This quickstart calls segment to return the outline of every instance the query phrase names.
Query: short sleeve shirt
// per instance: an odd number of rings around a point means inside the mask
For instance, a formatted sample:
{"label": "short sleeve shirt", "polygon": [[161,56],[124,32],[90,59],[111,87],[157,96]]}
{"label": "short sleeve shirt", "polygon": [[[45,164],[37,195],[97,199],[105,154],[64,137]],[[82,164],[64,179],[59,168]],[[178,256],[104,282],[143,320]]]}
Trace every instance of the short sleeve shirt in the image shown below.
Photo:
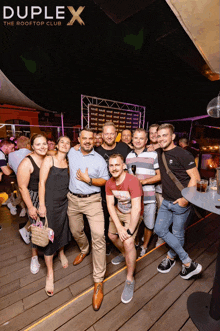
{"label": "short sleeve shirt", "polygon": [[83,155],[80,149],[77,151],[73,148],[71,148],[68,154],[69,165],[70,175],[69,190],[76,194],[86,194],[97,193],[101,191],[100,187],[92,185],[90,186],[83,181],[77,180],[76,175],[77,170],[80,169],[84,174],[87,168],[88,170],[88,174],[90,178],[102,178],[108,180],[109,178],[106,161],[97,153],[93,149],[89,154]]}
{"label": "short sleeve shirt", "polygon": [[[149,178],[150,178],[156,175],[156,170],[159,169],[158,158],[157,152],[153,151],[148,153],[147,149],[144,149],[138,156],[135,151],[131,151],[128,155],[126,159],[127,168],[129,173],[132,174],[132,166],[136,166],[136,170],[135,174],[138,179],[143,180]],[[144,197],[144,204],[150,203],[154,203],[156,202],[155,193],[155,185],[153,184],[148,184],[141,186],[143,187]]]}
{"label": "short sleeve shirt", "polygon": [[13,171],[17,174],[18,167],[21,162],[31,151],[25,148],[23,148],[16,151],[10,153],[8,157],[8,161],[9,165]]}
{"label": "short sleeve shirt", "polygon": [[[143,193],[142,186],[139,180],[134,176],[130,174],[126,173],[125,179],[124,180],[120,185],[116,185],[116,181],[113,177],[108,180],[105,187],[106,191],[106,195],[112,195],[116,198],[117,202],[117,206],[118,210],[122,213],[127,214],[131,212],[131,199],[132,199],[143,196]],[[143,208],[143,202],[142,204],[142,210]]]}
{"label": "short sleeve shirt", "polygon": [[[117,142],[115,148],[110,150],[107,150],[100,146],[96,148],[95,147],[96,152],[100,154],[105,160],[108,166],[109,157],[114,154],[121,154],[124,158],[124,162],[129,152],[130,154],[131,149],[126,143],[122,142]],[[111,176],[110,172],[109,175]]]}
{"label": "short sleeve shirt", "polygon": [[[177,146],[172,149],[164,152],[168,167],[177,178],[184,187],[187,187],[190,180],[190,178],[186,171],[196,167],[195,161],[193,155],[187,151]],[[162,160],[162,149],[157,149],[158,154],[158,158],[161,175],[162,189],[162,195],[164,199],[170,201],[174,201],[182,197],[181,191],[177,187],[166,172],[166,170]]]}
{"label": "short sleeve shirt", "polygon": [[1,169],[1,167],[6,166],[7,166],[7,160],[6,156],[2,150],[0,150],[0,172],[2,172]]}

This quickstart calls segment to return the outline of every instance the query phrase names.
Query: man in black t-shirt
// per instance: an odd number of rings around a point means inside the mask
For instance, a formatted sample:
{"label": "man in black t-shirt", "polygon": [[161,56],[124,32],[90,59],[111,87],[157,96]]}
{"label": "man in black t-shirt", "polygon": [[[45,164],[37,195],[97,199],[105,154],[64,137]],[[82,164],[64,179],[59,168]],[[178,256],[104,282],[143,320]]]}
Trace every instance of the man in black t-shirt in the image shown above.
{"label": "man in black t-shirt", "polygon": [[[121,142],[117,142],[115,141],[117,136],[117,131],[115,126],[114,123],[109,121],[104,124],[102,130],[102,137],[103,141],[102,145],[96,148],[95,147],[95,151],[101,155],[105,160],[108,166],[108,161],[110,156],[114,154],[120,154],[124,157],[124,161],[129,153],[130,153],[131,149],[126,143]],[[104,213],[105,223],[105,228],[106,242],[109,243],[108,237],[109,219],[109,215],[106,202],[105,189],[103,186],[101,189],[102,200],[102,204]],[[111,251],[111,247],[107,244],[106,251],[106,255],[110,255]],[[110,171],[109,174],[111,176]]]}
{"label": "man in black t-shirt", "polygon": [[[173,124],[162,124],[158,129],[158,142],[161,148],[158,152],[158,158],[161,175],[162,189],[162,195],[164,199],[159,210],[155,226],[155,232],[171,247],[166,257],[159,265],[157,270],[162,273],[168,273],[175,264],[175,258],[178,255],[182,262],[182,270],[179,275],[184,279],[188,279],[202,271],[202,265],[192,261],[185,250],[183,250],[185,230],[184,230],[186,221],[190,211],[190,206],[187,200],[182,195],[180,191],[167,173],[162,158],[162,153],[164,153],[167,164],[168,167],[184,187],[196,186],[196,181],[200,178],[193,156],[188,152],[174,145],[174,141],[175,137]],[[172,233],[168,230],[172,223]]]}
{"label": "man in black t-shirt", "polygon": [[108,165],[108,160],[111,155],[114,154],[121,154],[126,160],[127,155],[130,153],[131,149],[126,143],[122,142],[116,142],[117,133],[116,128],[113,122],[106,122],[103,126],[102,133],[102,137],[103,141],[102,145],[95,149],[106,161]]}

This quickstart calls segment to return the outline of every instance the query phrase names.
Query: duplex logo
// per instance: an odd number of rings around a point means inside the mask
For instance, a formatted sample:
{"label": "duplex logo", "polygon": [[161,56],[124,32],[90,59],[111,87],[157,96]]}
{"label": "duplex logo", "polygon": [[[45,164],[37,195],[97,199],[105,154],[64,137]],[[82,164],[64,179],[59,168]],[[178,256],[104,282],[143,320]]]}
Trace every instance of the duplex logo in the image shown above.
{"label": "duplex logo", "polygon": [[[48,8],[48,6],[41,7],[39,6],[17,6],[15,10],[12,6],[3,6],[3,19],[6,20],[16,19],[25,20],[34,20],[38,19],[51,20],[64,20],[66,19],[66,15],[65,6],[57,6]],[[76,20],[80,25],[86,25],[80,16],[80,15],[83,11],[85,7],[86,6],[81,6],[76,10],[71,6],[67,6],[67,8],[71,14],[72,16],[71,20],[66,24],[69,25],[73,25]]]}
{"label": "duplex logo", "polygon": [[85,7],[80,6],[77,11],[76,13],[73,7],[68,6],[67,8],[68,8],[72,15],[72,19],[70,21],[67,25],[74,25],[72,24],[76,21],[78,21],[80,25],[85,25],[85,24],[81,18],[80,19],[80,14],[81,14]]}

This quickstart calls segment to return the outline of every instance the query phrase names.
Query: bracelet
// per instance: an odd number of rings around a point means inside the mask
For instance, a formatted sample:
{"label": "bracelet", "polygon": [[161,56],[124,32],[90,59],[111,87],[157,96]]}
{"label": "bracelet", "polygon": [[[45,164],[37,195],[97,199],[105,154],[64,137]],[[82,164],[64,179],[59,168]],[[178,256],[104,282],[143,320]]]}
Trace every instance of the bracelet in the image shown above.
{"label": "bracelet", "polygon": [[134,233],[135,232],[131,233],[130,230],[131,229],[127,229],[127,233],[132,236]]}

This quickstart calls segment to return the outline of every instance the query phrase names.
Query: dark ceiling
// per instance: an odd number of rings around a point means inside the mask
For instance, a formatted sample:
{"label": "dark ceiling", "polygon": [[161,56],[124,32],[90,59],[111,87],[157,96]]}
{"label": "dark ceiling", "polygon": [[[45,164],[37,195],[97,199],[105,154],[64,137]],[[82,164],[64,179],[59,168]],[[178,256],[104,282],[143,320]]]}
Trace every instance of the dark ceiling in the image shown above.
{"label": "dark ceiling", "polygon": [[[72,17],[67,9],[66,20],[61,26],[4,26],[2,41],[2,70],[11,82],[32,100],[44,108],[55,111],[65,112],[65,120],[74,119],[75,124],[80,124],[81,94],[147,106],[146,119],[149,123],[165,120],[206,114],[206,107],[209,101],[218,95],[220,88],[220,81],[211,82],[200,73],[205,63],[193,44],[164,0],[126,1],[100,1],[84,0],[71,2],[53,0],[47,2],[48,10],[54,12],[54,6],[73,6],[76,11],[79,6],[86,6],[80,16],[86,25],[80,25],[77,21],[71,26],[65,25]],[[14,8],[18,4],[21,8],[28,4],[24,1],[11,0],[10,5]],[[45,6],[45,1],[39,0],[35,1],[29,0],[28,5]],[[9,5],[8,1],[4,1],[3,5]]]}

